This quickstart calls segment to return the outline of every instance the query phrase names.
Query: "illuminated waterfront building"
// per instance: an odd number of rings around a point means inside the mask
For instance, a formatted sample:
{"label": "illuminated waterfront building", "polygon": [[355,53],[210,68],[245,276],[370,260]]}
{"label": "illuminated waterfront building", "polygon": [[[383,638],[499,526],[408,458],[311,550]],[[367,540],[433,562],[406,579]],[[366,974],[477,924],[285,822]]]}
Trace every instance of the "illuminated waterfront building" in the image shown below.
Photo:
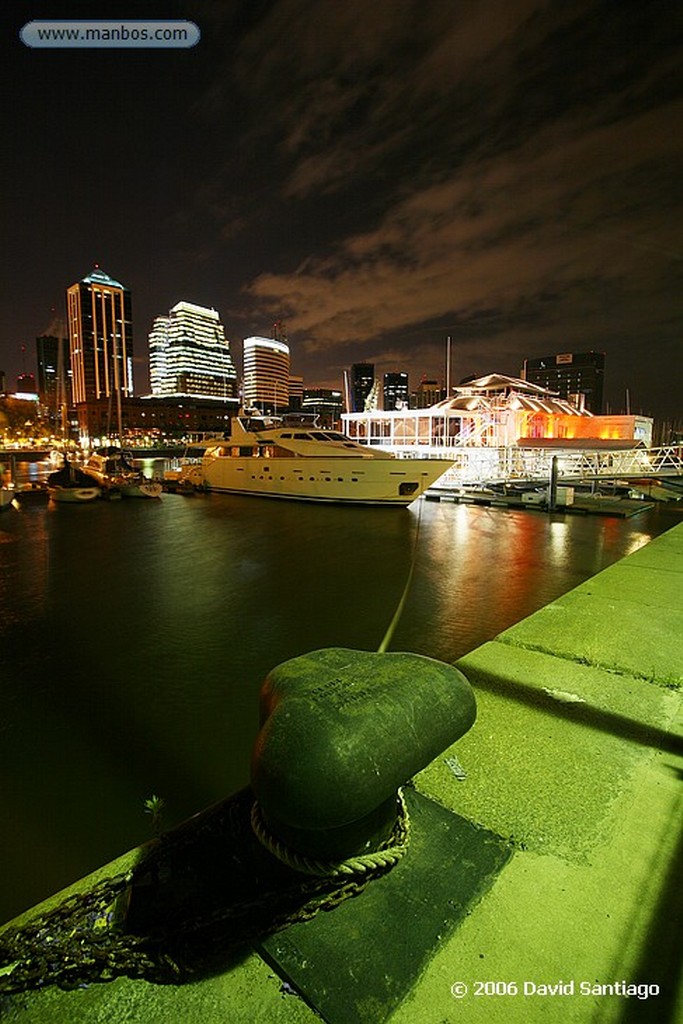
{"label": "illuminated waterfront building", "polygon": [[595,414],[601,414],[603,406],[603,391],[605,360],[605,354],[591,351],[583,353],[564,353],[525,360],[521,378],[531,383],[539,385],[557,393],[559,397],[568,401]]}
{"label": "illuminated waterfront building", "polygon": [[243,358],[243,399],[245,407],[256,406],[263,412],[274,413],[289,407],[290,353],[288,345],[282,339],[253,336],[244,339]]}
{"label": "illuminated waterfront building", "polygon": [[96,266],[90,275],[67,289],[67,317],[72,375],[73,400],[75,404],[106,398],[118,392],[123,397],[133,397],[133,341],[130,291]]}
{"label": "illuminated waterfront building", "polygon": [[426,409],[373,411],[342,415],[343,429],[354,440],[395,450],[410,450],[416,445],[421,446],[425,454],[441,452],[444,447],[466,449],[512,449],[526,445],[544,446],[582,445],[589,448],[595,442],[632,441],[649,445],[652,438],[652,419],[640,416],[596,416],[537,384],[500,374],[490,374],[456,387],[452,396]]}
{"label": "illuminated waterfront building", "polygon": [[148,340],[150,359],[150,381],[152,396],[159,397],[233,398],[237,389],[237,377],[230,350],[218,312],[214,309],[182,301],[171,308],[168,315],[155,318]]}

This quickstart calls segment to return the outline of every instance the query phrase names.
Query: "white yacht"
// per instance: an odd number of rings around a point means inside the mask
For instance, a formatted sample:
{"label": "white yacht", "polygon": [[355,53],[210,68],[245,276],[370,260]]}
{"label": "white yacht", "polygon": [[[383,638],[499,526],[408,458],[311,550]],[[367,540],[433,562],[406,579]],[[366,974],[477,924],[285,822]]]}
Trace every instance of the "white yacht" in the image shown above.
{"label": "white yacht", "polygon": [[184,480],[208,490],[318,502],[406,506],[425,492],[453,463],[450,459],[399,458],[389,453],[361,445],[339,432],[319,427],[316,418],[304,415],[269,416],[248,412],[232,418],[229,432],[219,439],[208,441],[200,464],[187,465],[180,474],[179,483]]}

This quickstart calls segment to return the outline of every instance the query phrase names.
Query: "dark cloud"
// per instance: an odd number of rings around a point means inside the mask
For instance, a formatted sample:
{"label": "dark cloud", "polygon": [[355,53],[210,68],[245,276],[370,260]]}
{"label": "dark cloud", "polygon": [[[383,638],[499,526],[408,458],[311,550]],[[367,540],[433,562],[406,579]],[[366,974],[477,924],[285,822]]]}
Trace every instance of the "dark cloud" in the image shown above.
{"label": "dark cloud", "polygon": [[[9,158],[16,194],[31,210],[21,221],[10,210],[9,237],[21,301],[9,303],[3,319],[4,351],[33,333],[65,286],[98,258],[133,288],[138,353],[152,317],[183,297],[218,307],[232,338],[265,331],[272,319],[286,318],[295,368],[309,383],[337,385],[344,365],[371,357],[382,368],[443,376],[444,337],[453,335],[458,372],[519,372],[524,356],[591,348],[607,351],[608,391],[631,390],[633,404],[660,415],[676,415],[681,387],[671,375],[683,311],[681,218],[683,167],[682,15],[677,4],[592,0],[560,5],[550,0],[378,0],[247,0],[237,3],[176,3],[173,15],[198,22],[203,42],[193,54],[47,57],[16,53],[13,73],[26,92],[13,123],[33,126]],[[56,81],[61,85],[48,111],[44,99]],[[33,267],[33,291],[26,288],[26,266]]]}

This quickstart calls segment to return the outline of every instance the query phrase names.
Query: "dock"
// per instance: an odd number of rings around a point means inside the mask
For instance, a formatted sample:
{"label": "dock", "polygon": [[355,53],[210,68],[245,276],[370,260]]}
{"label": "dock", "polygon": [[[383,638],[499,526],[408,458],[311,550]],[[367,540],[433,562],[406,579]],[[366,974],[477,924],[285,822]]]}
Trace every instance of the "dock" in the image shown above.
{"label": "dock", "polygon": [[[457,489],[450,487],[432,487],[425,494],[425,500],[530,511],[548,512],[548,503],[546,497],[534,492],[500,493],[472,488]],[[561,496],[556,503],[556,511],[572,514],[586,514],[612,516],[628,518],[655,507],[655,501],[609,495],[578,492],[572,494],[571,502],[564,501]],[[525,498],[525,493],[531,496]]]}
{"label": "dock", "polygon": [[[683,1001],[680,988],[681,820],[683,637],[683,523],[666,532],[456,662],[475,690],[479,714],[472,729],[419,773],[404,790],[414,826],[408,852],[395,868],[334,908],[245,942],[190,979],[162,984],[143,976],[122,976],[65,990],[54,985],[1,994],[5,1021],[21,1024],[95,1024],[99,1021],[201,1024],[418,1024],[574,1024],[674,1024],[682,1019]],[[15,934],[114,877],[123,877],[164,838],[133,850],[0,928],[0,948]],[[206,829],[216,811],[209,808],[184,825],[186,835]],[[0,994],[9,985],[16,965],[9,962],[0,972]]]}

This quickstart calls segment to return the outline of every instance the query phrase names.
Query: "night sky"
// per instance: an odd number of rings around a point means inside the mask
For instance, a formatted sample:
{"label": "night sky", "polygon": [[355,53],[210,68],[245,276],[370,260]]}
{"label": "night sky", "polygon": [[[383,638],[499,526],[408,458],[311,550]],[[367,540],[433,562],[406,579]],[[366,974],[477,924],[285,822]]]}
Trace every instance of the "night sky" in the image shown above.
{"label": "night sky", "polygon": [[[519,375],[524,357],[594,349],[606,352],[606,395],[613,412],[623,411],[628,388],[632,410],[664,418],[681,416],[683,287],[683,5],[672,0],[572,0],[242,0],[196,3],[19,3],[3,11],[2,300],[0,318],[0,362],[12,389],[17,372],[35,370],[35,339],[64,308],[64,289],[98,265],[132,289],[138,393],[147,391],[147,335],[153,318],[183,299],[219,309],[239,368],[243,336],[269,333],[274,319],[286,322],[293,368],[309,386],[341,387],[341,371],[355,361],[374,361],[378,371],[408,370],[413,388],[422,376],[444,378],[446,336],[452,336],[453,379],[492,372]],[[197,23],[203,38],[193,50],[41,50],[24,47],[17,33],[26,20],[52,17],[185,18]]]}

